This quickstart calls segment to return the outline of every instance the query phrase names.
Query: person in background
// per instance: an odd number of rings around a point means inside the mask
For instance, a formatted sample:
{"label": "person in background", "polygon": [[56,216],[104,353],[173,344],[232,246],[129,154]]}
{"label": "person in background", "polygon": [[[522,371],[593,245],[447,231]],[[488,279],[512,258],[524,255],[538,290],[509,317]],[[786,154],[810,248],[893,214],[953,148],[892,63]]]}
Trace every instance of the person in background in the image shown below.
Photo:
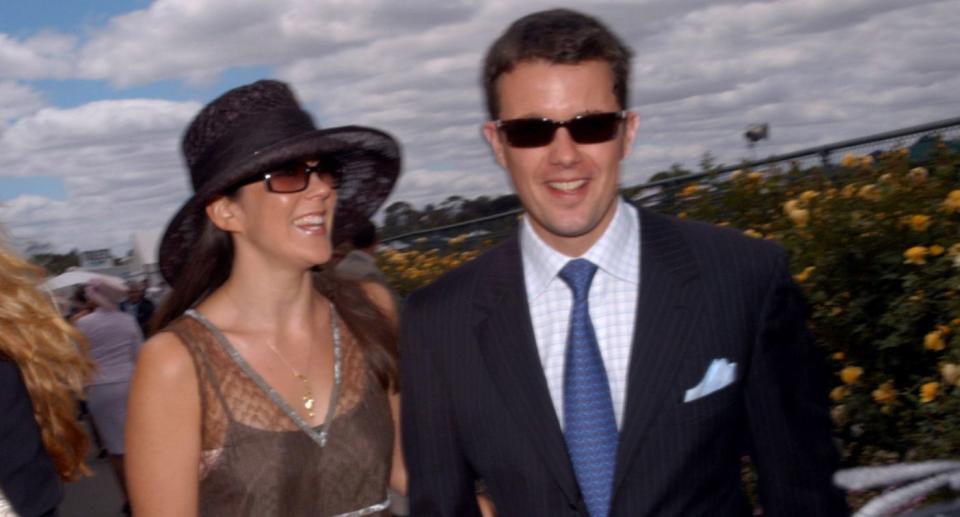
{"label": "person in background", "polygon": [[82,317],[87,315],[93,311],[93,307],[88,302],[84,293],[85,285],[77,285],[74,289],[69,298],[69,307],[65,317],[69,323],[74,324]]}
{"label": "person in background", "polygon": [[126,298],[120,305],[121,310],[129,314],[135,318],[144,336],[148,336],[149,324],[155,309],[154,303],[145,296],[146,283],[147,279],[142,282],[133,281],[128,283],[128,289]]}
{"label": "person in background", "polygon": [[805,325],[807,312],[801,291],[791,279],[786,252],[779,245],[727,229],[678,219],[630,205],[619,195],[620,169],[638,134],[639,117],[627,103],[631,50],[599,20],[571,10],[557,9],[530,14],[514,22],[489,48],[482,72],[489,118],[482,126],[494,158],[507,172],[526,212],[516,232],[495,248],[409,297],[402,319],[403,423],[404,449],[409,468],[411,512],[419,517],[478,515],[475,480],[482,478],[498,512],[505,516],[590,516],[595,517],[748,516],[754,513],[742,489],[741,454],[746,447],[757,470],[759,499],[765,516],[839,516],[847,513],[844,497],[830,482],[840,456],[833,443],[821,358]]}
{"label": "person in background", "polygon": [[85,355],[86,339],[62,318],[51,297],[37,288],[45,279],[45,270],[21,258],[0,243],[0,516],[7,505],[17,516],[30,517],[55,515],[62,496],[61,481],[73,481],[90,472],[83,462],[89,446],[88,438],[76,419],[77,400],[83,397],[83,387],[92,372],[92,363]]}
{"label": "person in background", "polygon": [[[124,468],[125,441],[124,434],[129,389],[136,359],[143,342],[143,335],[135,318],[119,309],[118,302],[123,296],[123,292],[93,279],[78,295],[78,300],[90,308],[91,312],[75,320],[74,325],[87,339],[90,345],[90,355],[97,368],[96,374],[86,387],[86,403],[101,442],[108,452],[109,461],[123,492],[126,497],[126,478]],[[125,511],[130,508],[125,503]]]}
{"label": "person in background", "polygon": [[376,263],[376,249],[379,242],[376,227],[369,219],[361,224],[357,231],[351,237],[351,242],[353,249],[340,260],[335,267],[337,274],[344,278],[354,280],[367,280],[387,284],[387,279]]}

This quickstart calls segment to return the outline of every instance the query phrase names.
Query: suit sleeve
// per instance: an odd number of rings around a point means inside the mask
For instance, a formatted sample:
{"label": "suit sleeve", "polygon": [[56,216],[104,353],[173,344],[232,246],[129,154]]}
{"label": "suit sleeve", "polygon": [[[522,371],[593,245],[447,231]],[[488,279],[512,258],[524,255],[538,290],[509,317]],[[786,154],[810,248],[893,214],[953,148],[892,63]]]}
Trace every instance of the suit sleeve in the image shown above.
{"label": "suit sleeve", "polygon": [[838,451],[832,440],[827,394],[824,386],[822,358],[806,325],[808,312],[803,294],[790,276],[785,252],[778,256],[772,282],[766,295],[746,383],[746,404],[749,420],[752,459],[757,469],[761,503],[766,516],[837,516],[850,514],[844,496],[832,483],[832,476],[838,465]]}
{"label": "suit sleeve", "polygon": [[402,376],[401,418],[403,446],[409,479],[409,495],[411,515],[427,517],[436,516],[452,517],[479,516],[474,485],[474,475],[464,456],[459,443],[450,393],[446,379],[449,372],[444,371],[435,355],[438,346],[452,346],[456,344],[439,342],[429,336],[436,333],[435,325],[449,325],[449,322],[428,324],[426,319],[436,319],[436,315],[423,310],[414,295],[407,303],[402,318],[400,343]]}

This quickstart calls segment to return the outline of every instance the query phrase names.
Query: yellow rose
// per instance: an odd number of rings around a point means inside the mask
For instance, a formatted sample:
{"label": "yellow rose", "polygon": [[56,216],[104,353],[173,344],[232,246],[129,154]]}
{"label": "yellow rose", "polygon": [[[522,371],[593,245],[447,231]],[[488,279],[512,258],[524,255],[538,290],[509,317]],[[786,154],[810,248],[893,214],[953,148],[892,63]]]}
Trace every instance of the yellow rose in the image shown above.
{"label": "yellow rose", "polygon": [[960,368],[957,364],[951,363],[946,363],[941,365],[940,372],[944,382],[951,385],[960,385]]}
{"label": "yellow rose", "polygon": [[882,196],[881,193],[874,184],[867,184],[860,188],[857,194],[860,198],[870,201],[876,201],[880,200]]}
{"label": "yellow rose", "polygon": [[806,226],[809,220],[809,211],[806,209],[795,209],[787,214],[796,226],[801,228]]}
{"label": "yellow rose", "polygon": [[936,244],[929,247],[928,250],[930,256],[938,256],[943,254],[945,250],[942,246]]}
{"label": "yellow rose", "polygon": [[960,212],[960,190],[952,190],[948,195],[946,199],[942,202],[943,209],[946,213],[951,214],[958,212]]}
{"label": "yellow rose", "polygon": [[922,265],[927,264],[925,259],[929,251],[925,246],[915,246],[908,249],[904,252],[905,263],[909,264]]}
{"label": "yellow rose", "polygon": [[841,370],[840,375],[841,379],[845,384],[849,385],[855,383],[861,377],[863,373],[863,369],[861,367],[851,366],[847,366]]}
{"label": "yellow rose", "polygon": [[938,393],[940,387],[938,382],[929,382],[922,385],[920,389],[921,394],[920,399],[922,403],[928,403],[934,400]]}
{"label": "yellow rose", "polygon": [[947,249],[947,256],[951,258],[955,257],[960,256],[960,243],[956,243],[952,245]]}
{"label": "yellow rose", "polygon": [[846,198],[850,198],[854,196],[857,191],[857,187],[853,184],[848,184],[842,189],[841,193],[842,197]]}
{"label": "yellow rose", "polygon": [[783,208],[783,213],[789,216],[790,213],[796,210],[800,209],[800,201],[794,199],[790,199],[784,203]]}
{"label": "yellow rose", "polygon": [[917,183],[922,183],[928,178],[929,174],[926,168],[922,167],[915,167],[909,171],[907,175],[909,179]]}
{"label": "yellow rose", "polygon": [[729,177],[729,180],[734,181],[735,181],[742,177],[744,173],[744,171],[740,169],[739,169],[732,172]]}
{"label": "yellow rose", "polygon": [[841,164],[843,167],[852,168],[857,166],[860,162],[860,157],[852,153],[847,152],[841,159]]}
{"label": "yellow rose", "polygon": [[688,197],[693,195],[699,192],[703,187],[698,184],[687,184],[683,189],[680,194],[680,195],[684,197]]}
{"label": "yellow rose", "polygon": [[916,215],[909,216],[908,220],[908,224],[912,230],[919,232],[923,232],[927,230],[931,223],[931,218],[926,215],[918,214]]}
{"label": "yellow rose", "polygon": [[805,203],[808,203],[819,195],[820,192],[809,190],[803,192],[800,196],[800,200]]}
{"label": "yellow rose", "polygon": [[879,181],[883,183],[891,183],[892,181],[892,174],[890,173],[884,173],[886,174],[882,174],[879,178]]}
{"label": "yellow rose", "polygon": [[757,238],[763,238],[763,234],[755,230],[752,229],[748,229],[744,231],[744,234],[750,237]]}
{"label": "yellow rose", "polygon": [[874,162],[874,158],[870,155],[866,155],[861,158],[859,165],[865,168],[871,166]]}
{"label": "yellow rose", "polygon": [[847,396],[848,392],[848,388],[845,386],[837,386],[831,390],[830,395],[831,400],[838,401],[842,399]]}
{"label": "yellow rose", "polygon": [[832,354],[832,358],[835,360],[840,361],[844,360],[846,356],[845,356],[844,352],[840,351],[839,351]]}
{"label": "yellow rose", "polygon": [[924,339],[924,348],[934,351],[942,351],[946,346],[943,336],[943,332],[939,329],[927,333]]}
{"label": "yellow rose", "polygon": [[814,266],[808,266],[801,272],[795,275],[794,276],[794,280],[798,283],[802,283],[807,281],[812,273],[816,270]]}
{"label": "yellow rose", "polygon": [[872,392],[873,399],[878,403],[886,405],[892,404],[896,400],[897,394],[892,381],[887,381]]}
{"label": "yellow rose", "polygon": [[764,179],[764,175],[760,172],[752,171],[747,174],[747,178],[752,181],[760,182]]}

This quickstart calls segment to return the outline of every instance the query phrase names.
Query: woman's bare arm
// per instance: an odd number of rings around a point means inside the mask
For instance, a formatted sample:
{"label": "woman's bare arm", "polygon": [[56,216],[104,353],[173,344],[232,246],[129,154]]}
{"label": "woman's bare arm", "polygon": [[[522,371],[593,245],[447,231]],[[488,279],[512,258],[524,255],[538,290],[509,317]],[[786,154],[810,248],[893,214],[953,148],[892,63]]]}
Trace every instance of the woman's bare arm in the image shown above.
{"label": "woman's bare arm", "polygon": [[133,514],[139,517],[196,517],[199,477],[201,415],[198,384],[192,359],[186,348],[173,333],[162,332],[149,339],[144,345],[138,360],[129,397],[126,427],[126,469]]}

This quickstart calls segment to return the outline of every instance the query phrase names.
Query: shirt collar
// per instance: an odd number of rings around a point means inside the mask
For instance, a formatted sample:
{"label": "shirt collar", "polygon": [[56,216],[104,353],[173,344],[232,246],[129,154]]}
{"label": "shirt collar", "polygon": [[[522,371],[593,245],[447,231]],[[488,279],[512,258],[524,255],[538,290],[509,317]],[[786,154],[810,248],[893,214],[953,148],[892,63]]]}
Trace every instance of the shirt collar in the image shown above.
{"label": "shirt collar", "polygon": [[[616,202],[615,213],[611,223],[601,237],[583,256],[608,274],[623,280],[639,283],[639,218],[636,209],[618,197]],[[526,288],[529,298],[533,299],[542,294],[568,261],[576,257],[569,257],[557,251],[544,242],[533,229],[526,214],[521,221],[520,242]]]}

